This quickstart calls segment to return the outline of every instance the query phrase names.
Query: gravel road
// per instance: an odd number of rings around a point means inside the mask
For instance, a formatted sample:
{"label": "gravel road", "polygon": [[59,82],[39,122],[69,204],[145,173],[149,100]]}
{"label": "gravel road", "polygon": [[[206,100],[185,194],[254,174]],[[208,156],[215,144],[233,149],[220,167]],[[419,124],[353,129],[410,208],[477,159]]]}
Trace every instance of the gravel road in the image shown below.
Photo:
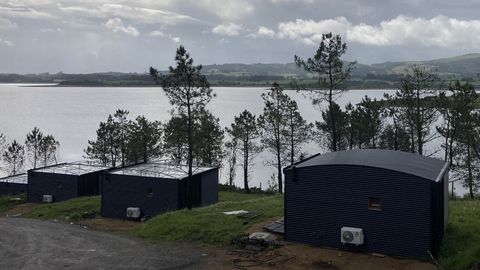
{"label": "gravel road", "polygon": [[204,264],[202,257],[202,251],[192,246],[171,243],[151,244],[129,238],[86,229],[79,226],[53,222],[19,218],[0,218],[0,269],[33,269],[37,270],[70,269],[202,269]]}

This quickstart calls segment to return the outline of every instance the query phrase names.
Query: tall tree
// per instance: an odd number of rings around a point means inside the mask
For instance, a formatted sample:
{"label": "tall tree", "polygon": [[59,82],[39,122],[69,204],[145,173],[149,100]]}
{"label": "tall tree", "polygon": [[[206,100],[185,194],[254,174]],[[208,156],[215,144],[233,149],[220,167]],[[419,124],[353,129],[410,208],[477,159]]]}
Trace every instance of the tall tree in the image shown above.
{"label": "tall tree", "polygon": [[243,169],[244,181],[244,188],[247,193],[250,193],[249,186],[249,178],[248,180],[250,166],[252,165],[254,157],[261,151],[261,147],[257,143],[259,136],[259,132],[255,115],[246,110],[245,109],[242,113],[234,118],[234,122],[232,123],[230,128],[226,128],[226,132],[228,133],[230,137],[239,141],[239,152],[242,157],[242,161],[241,165]]}
{"label": "tall tree", "polygon": [[275,82],[268,93],[263,93],[262,98],[264,102],[264,107],[263,114],[259,116],[258,123],[261,133],[261,141],[264,147],[275,155],[275,158],[272,163],[277,169],[278,192],[283,193],[283,187],[282,170],[284,158],[287,150],[288,150],[285,136],[288,132],[287,124],[288,124],[287,106],[289,105],[290,99],[287,95],[283,93],[283,89]]}
{"label": "tall tree", "polygon": [[349,78],[352,69],[357,62],[350,62],[344,69],[344,63],[341,59],[342,55],[346,53],[347,47],[346,43],[343,43],[340,35],[332,35],[332,33],[322,34],[322,40],[318,49],[313,58],[309,58],[305,61],[296,55],[294,59],[298,67],[304,68],[307,72],[312,73],[317,75],[320,88],[319,90],[309,90],[311,94],[311,98],[314,105],[320,105],[325,99],[328,103],[329,120],[325,122],[332,126],[327,129],[331,132],[330,136],[331,140],[331,150],[335,151],[339,150],[337,130],[338,130],[336,120],[339,118],[334,114],[339,111],[334,108],[335,98],[343,92],[339,88],[340,84]]}
{"label": "tall tree", "polygon": [[[347,116],[345,112],[343,112],[338,104],[334,102],[331,108],[335,112],[331,113],[329,108],[328,110],[322,112],[322,122],[318,121],[314,122],[317,129],[323,136],[317,137],[317,140],[320,145],[325,147],[331,151],[337,151],[346,150],[348,147],[347,135],[348,133]],[[334,115],[334,119],[335,125],[331,124],[331,115]],[[335,141],[336,148],[333,149],[332,141]],[[335,128],[335,131],[332,131],[332,128]],[[337,136],[334,138],[331,136]]]}
{"label": "tall tree", "polygon": [[190,55],[182,45],[177,49],[175,59],[176,67],[169,67],[169,74],[163,75],[151,66],[150,73],[154,80],[161,85],[171,104],[176,107],[177,111],[186,114],[187,128],[185,136],[187,137],[188,156],[187,160],[188,170],[187,193],[187,205],[190,210],[192,207],[192,177],[193,173],[192,168],[194,156],[194,146],[193,137],[194,121],[195,115],[213,98],[212,90],[205,76],[201,74],[202,65],[194,66],[194,62]]}
{"label": "tall tree", "polygon": [[230,186],[234,186],[235,176],[236,178],[237,160],[237,153],[239,148],[239,142],[238,138],[231,138],[230,140],[225,143],[225,151],[224,158],[226,159],[228,174],[228,183]]}
{"label": "tall tree", "polygon": [[194,146],[195,160],[200,164],[208,166],[216,166],[220,164],[223,157],[223,148],[224,132],[220,125],[220,119],[207,110],[201,108],[194,133]]}
{"label": "tall tree", "polygon": [[38,148],[39,146],[39,157],[43,166],[47,166],[53,163],[57,163],[57,158],[56,154],[60,145],[60,143],[55,139],[53,135],[45,135],[39,143]]}
{"label": "tall tree", "polygon": [[24,147],[15,140],[7,147],[7,151],[3,153],[3,159],[7,166],[8,171],[9,175],[15,175],[22,171],[24,163]]}
{"label": "tall tree", "polygon": [[96,132],[97,136],[96,140],[93,141],[89,140],[87,148],[84,150],[86,158],[100,162],[104,166],[110,165],[112,167],[116,167],[120,158],[120,151],[118,142],[118,138],[117,125],[116,125],[112,115],[109,115],[106,122],[100,122],[99,127]]}
{"label": "tall tree", "polygon": [[138,116],[134,121],[129,121],[128,128],[127,157],[128,163],[132,163],[147,162],[154,158],[161,156],[162,138],[162,126],[160,121],[150,121],[144,116]]}
{"label": "tall tree", "polygon": [[28,133],[26,138],[25,143],[27,155],[31,160],[34,169],[37,168],[37,162],[39,158],[40,155],[39,150],[39,145],[40,143],[43,139],[43,133],[36,127],[34,127],[32,131]]}
{"label": "tall tree", "polygon": [[125,166],[127,162],[128,149],[129,131],[129,121],[126,119],[130,111],[118,109],[113,116],[113,122],[115,133],[114,132],[116,144],[119,150],[121,166]]}
{"label": "tall tree", "polygon": [[301,153],[302,146],[310,141],[312,137],[314,125],[312,123],[308,123],[302,116],[298,108],[297,102],[294,100],[289,100],[286,107],[286,124],[287,126],[285,135],[288,146],[288,154],[289,164],[292,165],[298,160]]}
{"label": "tall tree", "polygon": [[365,132],[365,137],[367,141],[369,148],[377,148],[378,140],[382,127],[382,106],[376,99],[372,99],[367,96],[366,95],[358,105],[359,118],[358,124],[364,128]]}
{"label": "tall tree", "polygon": [[185,135],[187,132],[187,116],[184,114],[179,114],[177,115],[173,115],[169,121],[165,124],[164,129],[164,144],[163,146],[165,154],[169,156],[172,159],[179,163],[188,160],[188,141]]}
{"label": "tall tree", "polygon": [[438,75],[430,70],[422,66],[414,65],[409,68],[409,72],[402,78],[401,87],[396,93],[396,98],[402,102],[403,118],[406,122],[411,135],[412,147],[411,151],[423,155],[424,153],[424,145],[436,138],[436,134],[431,134],[431,127],[438,118],[438,111],[433,100],[437,92],[433,88],[438,80]]}

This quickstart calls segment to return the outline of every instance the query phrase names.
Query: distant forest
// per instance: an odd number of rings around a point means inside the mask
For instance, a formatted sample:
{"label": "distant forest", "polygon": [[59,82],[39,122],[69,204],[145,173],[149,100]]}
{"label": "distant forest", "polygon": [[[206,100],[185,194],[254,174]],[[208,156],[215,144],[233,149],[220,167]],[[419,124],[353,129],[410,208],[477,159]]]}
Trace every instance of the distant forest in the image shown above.
{"label": "distant forest", "polygon": [[[457,80],[468,82],[476,86],[480,86],[480,54],[469,54],[460,56],[426,61],[394,62],[389,62],[367,65],[357,63],[352,71],[350,79],[341,86],[347,89],[363,89],[396,88],[400,87],[401,77],[406,74],[408,67],[413,64],[421,65],[437,72],[443,84],[447,85],[451,82]],[[212,86],[271,86],[272,82],[277,82],[282,86],[287,88],[293,80],[301,81],[304,86],[317,85],[316,78],[299,68],[293,63],[286,64],[232,64],[210,65],[203,66],[202,72],[206,77]],[[0,74],[0,83],[57,83],[61,86],[153,86],[156,84],[147,72],[143,73],[125,73],[115,72],[80,74],[67,74],[62,72],[54,74],[47,73],[35,74]]]}

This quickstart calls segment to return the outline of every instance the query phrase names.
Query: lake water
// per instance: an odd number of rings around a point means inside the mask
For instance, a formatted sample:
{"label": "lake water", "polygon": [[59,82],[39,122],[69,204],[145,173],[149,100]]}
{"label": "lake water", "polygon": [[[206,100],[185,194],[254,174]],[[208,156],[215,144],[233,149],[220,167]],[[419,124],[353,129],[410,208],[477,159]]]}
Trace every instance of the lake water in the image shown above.
{"label": "lake water", "polygon": [[[51,86],[35,87],[26,87],[16,84],[0,84],[0,132],[5,134],[9,142],[14,139],[23,142],[27,133],[35,126],[39,127],[44,133],[53,134],[61,144],[59,151],[59,162],[83,160],[83,150],[87,145],[88,140],[95,139],[98,126],[100,121],[105,121],[109,113],[113,114],[116,109],[125,109],[130,111],[130,118],[134,119],[137,115],[144,115],[151,120],[167,121],[170,117],[169,111],[171,107],[161,88],[132,88],[84,87],[68,87],[64,88]],[[214,91],[217,95],[208,106],[213,113],[218,116],[223,127],[229,126],[235,116],[245,109],[249,110],[257,115],[262,113],[263,107],[261,95],[267,89],[259,88],[214,87]],[[266,166],[266,161],[272,157],[267,153],[261,153],[255,160],[251,175],[251,185],[266,187],[268,180],[274,171],[273,167]],[[343,94],[337,101],[342,107],[349,102],[356,104],[366,95],[372,98],[381,99],[386,92],[393,94],[394,90],[352,90]],[[312,106],[310,101],[301,94],[294,91],[286,91],[297,102],[303,117],[310,122],[318,121],[322,118],[320,112]],[[303,151],[312,154],[323,151],[316,143],[309,143]],[[428,152],[433,152],[440,149],[440,140],[438,140],[427,145]],[[239,169],[237,176],[236,184],[242,186],[243,177]],[[220,182],[227,182],[226,174],[222,174]],[[463,188],[458,186],[456,191],[464,192]],[[440,150],[438,157],[443,156]]]}

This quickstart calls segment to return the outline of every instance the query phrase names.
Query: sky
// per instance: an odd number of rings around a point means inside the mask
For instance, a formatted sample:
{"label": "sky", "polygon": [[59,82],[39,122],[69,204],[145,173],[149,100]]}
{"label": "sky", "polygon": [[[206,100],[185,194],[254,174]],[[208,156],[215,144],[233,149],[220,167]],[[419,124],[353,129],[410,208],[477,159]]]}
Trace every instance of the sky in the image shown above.
{"label": "sky", "polygon": [[294,54],[305,58],[312,56],[317,49],[323,33],[332,32],[341,36],[349,47],[344,59],[366,64],[390,61],[423,60],[480,52],[480,1],[450,0],[237,0],[68,0],[62,1],[44,0],[0,0],[0,73],[35,73],[50,72],[81,73],[114,71],[125,72],[146,72],[151,65],[162,70],[173,64],[176,47],[184,45],[198,64],[249,63],[282,63],[293,62]]}

